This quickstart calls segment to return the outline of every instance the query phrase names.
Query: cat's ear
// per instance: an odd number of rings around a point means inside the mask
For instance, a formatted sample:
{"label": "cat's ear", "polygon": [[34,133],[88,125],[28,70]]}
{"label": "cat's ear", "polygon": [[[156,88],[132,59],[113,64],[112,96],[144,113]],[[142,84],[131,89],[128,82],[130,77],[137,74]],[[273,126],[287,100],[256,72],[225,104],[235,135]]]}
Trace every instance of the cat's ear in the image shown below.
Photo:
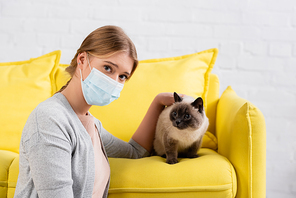
{"label": "cat's ear", "polygon": [[183,100],[175,91],[174,93],[174,98],[175,102],[181,102]]}
{"label": "cat's ear", "polygon": [[201,114],[203,110],[203,99],[200,97],[198,98],[193,102],[191,104],[194,108],[198,109],[198,110]]}

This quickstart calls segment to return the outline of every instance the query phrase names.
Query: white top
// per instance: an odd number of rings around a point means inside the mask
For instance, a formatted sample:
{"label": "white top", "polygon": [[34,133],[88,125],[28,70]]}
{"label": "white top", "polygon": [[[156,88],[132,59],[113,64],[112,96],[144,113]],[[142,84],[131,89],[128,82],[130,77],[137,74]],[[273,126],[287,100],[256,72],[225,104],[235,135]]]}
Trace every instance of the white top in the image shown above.
{"label": "white top", "polygon": [[98,134],[98,130],[95,125],[93,116],[89,114],[82,116],[78,116],[81,122],[90,136],[92,141],[93,149],[94,147],[95,168],[95,178],[93,191],[92,196],[94,198],[102,197],[107,184],[110,176],[110,167],[107,160],[106,155],[104,154],[101,142],[101,139]]}

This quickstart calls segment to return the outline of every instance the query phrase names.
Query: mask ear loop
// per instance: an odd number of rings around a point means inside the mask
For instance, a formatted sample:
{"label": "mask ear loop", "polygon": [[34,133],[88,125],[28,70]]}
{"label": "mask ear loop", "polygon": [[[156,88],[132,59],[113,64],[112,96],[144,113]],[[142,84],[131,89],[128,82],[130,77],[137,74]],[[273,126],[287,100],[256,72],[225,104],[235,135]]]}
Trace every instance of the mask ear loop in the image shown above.
{"label": "mask ear loop", "polygon": [[[91,71],[92,70],[90,64],[89,58],[89,54],[87,52],[87,59],[90,70]],[[81,69],[79,70],[81,75],[81,79],[83,82],[82,77],[82,70]],[[80,63],[77,64],[80,65]]]}
{"label": "mask ear loop", "polygon": [[[82,80],[82,73],[81,69],[79,69],[81,77],[81,82]],[[80,65],[80,63],[77,64]]]}
{"label": "mask ear loop", "polygon": [[91,65],[90,67],[89,54],[87,52],[87,58],[88,64],[90,68],[90,70],[92,70]]}

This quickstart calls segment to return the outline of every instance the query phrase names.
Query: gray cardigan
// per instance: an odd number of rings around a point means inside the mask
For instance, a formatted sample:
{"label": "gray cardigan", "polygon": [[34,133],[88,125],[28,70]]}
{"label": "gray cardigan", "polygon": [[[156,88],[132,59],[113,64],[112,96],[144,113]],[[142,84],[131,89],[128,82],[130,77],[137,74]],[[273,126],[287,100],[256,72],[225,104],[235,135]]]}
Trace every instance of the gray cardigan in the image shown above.
{"label": "gray cardigan", "polygon": [[[94,153],[91,139],[81,122],[63,94],[58,93],[38,105],[30,115],[23,130],[20,147],[19,175],[15,192],[15,197],[49,197],[61,197],[66,198],[70,197],[81,198],[91,198],[93,190],[95,170]],[[104,147],[104,152],[108,157],[139,158],[149,156],[149,153],[132,139],[127,143],[115,137],[104,129],[100,121],[95,118],[95,123],[101,137]],[[110,182],[108,182],[103,197],[107,197]]]}

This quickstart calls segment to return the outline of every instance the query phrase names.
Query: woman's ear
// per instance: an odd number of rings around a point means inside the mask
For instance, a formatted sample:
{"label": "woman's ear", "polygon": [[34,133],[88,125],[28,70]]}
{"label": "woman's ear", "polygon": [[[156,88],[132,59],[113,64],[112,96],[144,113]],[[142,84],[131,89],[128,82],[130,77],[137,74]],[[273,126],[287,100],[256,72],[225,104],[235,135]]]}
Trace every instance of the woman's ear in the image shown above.
{"label": "woman's ear", "polygon": [[87,54],[86,52],[81,52],[83,53],[79,53],[77,57],[77,65],[74,76],[80,79],[82,77],[84,79],[83,77],[87,76],[89,74],[84,72],[87,72],[86,69],[88,67]]}
{"label": "woman's ear", "polygon": [[85,52],[81,52],[83,53],[79,53],[77,57],[77,67],[80,69],[84,69],[86,67],[88,63],[87,62],[87,53]]}

